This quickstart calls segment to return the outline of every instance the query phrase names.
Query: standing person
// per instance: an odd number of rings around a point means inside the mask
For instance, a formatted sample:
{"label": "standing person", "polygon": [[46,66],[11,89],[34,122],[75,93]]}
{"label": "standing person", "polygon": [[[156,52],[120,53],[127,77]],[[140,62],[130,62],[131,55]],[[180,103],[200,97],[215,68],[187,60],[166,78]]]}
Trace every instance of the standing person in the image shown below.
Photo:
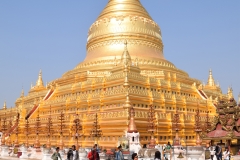
{"label": "standing person", "polygon": [[79,160],[79,153],[76,149],[76,146],[74,145],[72,146],[73,152],[73,160]]}
{"label": "standing person", "polygon": [[214,156],[215,156],[215,152],[217,151],[213,150],[213,147],[210,148],[211,160],[213,160]]}
{"label": "standing person", "polygon": [[87,158],[90,160],[92,159],[92,148],[91,151],[88,153]]}
{"label": "standing person", "polygon": [[225,151],[223,153],[224,160],[230,160],[230,153],[228,148],[225,148]]}
{"label": "standing person", "polygon": [[67,160],[73,160],[73,152],[72,148],[69,148],[68,152],[67,153]]}
{"label": "standing person", "polygon": [[120,146],[117,148],[115,160],[124,160],[124,157],[122,151],[122,147]]}
{"label": "standing person", "polygon": [[99,158],[100,160],[99,155],[96,149],[96,146],[94,145],[92,150],[91,153],[88,154],[88,156],[89,160],[99,160]]}
{"label": "standing person", "polygon": [[55,151],[51,157],[53,160],[62,160],[61,156],[59,152],[59,147],[56,148],[56,153]]}
{"label": "standing person", "polygon": [[217,160],[222,160],[222,149],[220,145],[218,143],[216,153]]}
{"label": "standing person", "polygon": [[137,153],[133,153],[132,156],[132,160],[138,160],[138,156]]}
{"label": "standing person", "polygon": [[158,150],[157,152],[156,150],[154,160],[161,160],[161,154]]}
{"label": "standing person", "polygon": [[171,149],[172,147],[170,143],[171,142],[168,142],[166,148],[167,149]]}

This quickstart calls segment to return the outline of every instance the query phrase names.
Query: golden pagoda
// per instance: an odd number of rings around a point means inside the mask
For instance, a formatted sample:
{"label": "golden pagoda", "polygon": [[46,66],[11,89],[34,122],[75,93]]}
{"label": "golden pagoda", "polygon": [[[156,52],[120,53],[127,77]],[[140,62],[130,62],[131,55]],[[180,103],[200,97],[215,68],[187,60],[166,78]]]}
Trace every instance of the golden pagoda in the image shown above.
{"label": "golden pagoda", "polygon": [[[181,129],[178,133],[179,137],[185,138],[188,145],[195,145],[196,141],[196,135],[194,129],[194,119],[196,111],[198,108],[203,122],[208,110],[210,118],[216,114],[215,103],[219,97],[227,99],[227,95],[222,94],[220,87],[216,85],[210,70],[208,82],[205,86],[201,81],[190,77],[186,72],[179,69],[173,64],[164,58],[162,37],[160,28],[156,22],[150,16],[139,0],[109,0],[107,4],[95,22],[90,26],[87,41],[87,52],[85,60],[77,65],[75,68],[65,73],[59,78],[52,81],[45,86],[42,79],[42,71],[40,71],[35,87],[33,85],[26,96],[22,90],[21,96],[16,101],[16,106],[11,113],[6,109],[0,110],[0,116],[9,119],[12,115],[16,119],[18,111],[20,113],[19,126],[20,130],[24,130],[26,123],[29,123],[28,137],[26,137],[24,132],[18,134],[18,140],[19,144],[26,143],[27,139],[30,145],[34,144],[36,139],[35,129],[35,125],[38,114],[41,122],[41,126],[39,130],[38,138],[41,145],[47,144],[49,138],[48,134],[43,131],[48,122],[48,118],[51,113],[54,133],[50,137],[52,145],[58,145],[60,141],[66,146],[76,143],[71,129],[76,113],[81,121],[82,129],[82,133],[79,133],[82,146],[92,146],[95,140],[91,135],[92,128],[97,112],[98,122],[101,128],[102,134],[98,139],[99,145],[103,147],[116,147],[117,142],[120,137],[124,136],[128,128],[130,116],[130,109],[134,106],[135,114],[135,123],[140,135],[141,144],[148,143],[151,139],[151,134],[148,130],[148,113],[150,104],[154,109],[156,118],[155,123],[157,126],[153,135],[157,143],[162,144],[166,144],[169,140],[171,143],[175,135],[173,128],[173,117],[177,110],[180,117],[180,122],[179,126]],[[64,121],[63,136],[59,134],[59,124],[58,118],[60,115],[64,116]],[[9,134],[14,131],[16,125],[4,132],[7,141]],[[14,141],[14,134],[10,137]]]}

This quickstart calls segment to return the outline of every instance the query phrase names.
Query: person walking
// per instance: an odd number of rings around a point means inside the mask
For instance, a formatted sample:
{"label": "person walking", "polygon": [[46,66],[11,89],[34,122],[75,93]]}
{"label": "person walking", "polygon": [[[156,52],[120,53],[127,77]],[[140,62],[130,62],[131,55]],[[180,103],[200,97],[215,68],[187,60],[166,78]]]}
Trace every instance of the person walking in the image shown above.
{"label": "person walking", "polygon": [[120,145],[117,149],[115,156],[116,154],[115,159],[116,160],[124,160],[124,157],[122,152],[122,148]]}
{"label": "person walking", "polygon": [[51,157],[53,160],[62,160],[61,156],[59,152],[60,149],[59,148],[58,146],[56,149],[56,153],[55,151]]}

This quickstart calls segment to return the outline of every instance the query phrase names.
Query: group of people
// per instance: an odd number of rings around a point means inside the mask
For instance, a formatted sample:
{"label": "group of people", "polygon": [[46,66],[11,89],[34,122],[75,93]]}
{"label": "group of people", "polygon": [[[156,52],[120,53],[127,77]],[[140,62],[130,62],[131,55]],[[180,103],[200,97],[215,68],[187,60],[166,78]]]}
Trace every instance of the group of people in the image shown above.
{"label": "group of people", "polygon": [[[77,149],[76,151],[76,146],[74,145],[73,144],[72,148],[70,148],[67,154],[67,160],[80,160],[79,157],[79,153]],[[100,160],[98,151],[97,150],[97,146],[96,143],[93,147],[93,149],[89,152],[87,157],[88,157],[89,160]],[[51,157],[54,160],[63,160],[59,152],[60,148],[59,150],[59,147],[57,147],[56,150]]]}
{"label": "group of people", "polygon": [[222,160],[222,159],[226,160],[230,160],[230,152],[228,147],[226,147],[224,152],[222,152],[222,147],[218,144],[215,148],[214,150],[212,146],[210,150],[211,156],[211,160]]}
{"label": "group of people", "polygon": [[[73,144],[72,148],[70,148],[67,154],[67,160],[80,160],[79,158],[79,154],[77,150],[76,151],[76,146],[74,145]],[[56,149],[56,153],[55,151],[51,157],[53,160],[63,160],[59,152],[60,148],[58,146]]]}
{"label": "group of people", "polygon": [[[72,148],[70,148],[67,154],[67,160],[80,160],[79,158],[79,154],[77,150],[75,145],[73,145]],[[90,152],[88,153],[87,158],[90,160],[100,160],[99,154],[97,149],[97,145],[95,144]],[[124,156],[122,152],[122,148],[123,147],[119,146],[116,151],[115,154],[115,160],[124,160]],[[60,148],[58,147],[57,146],[56,150],[51,157],[54,160],[63,160],[59,152]],[[161,160],[161,153],[158,151],[156,151],[154,160]],[[132,156],[132,160],[138,160],[138,156],[137,153],[133,153]]]}

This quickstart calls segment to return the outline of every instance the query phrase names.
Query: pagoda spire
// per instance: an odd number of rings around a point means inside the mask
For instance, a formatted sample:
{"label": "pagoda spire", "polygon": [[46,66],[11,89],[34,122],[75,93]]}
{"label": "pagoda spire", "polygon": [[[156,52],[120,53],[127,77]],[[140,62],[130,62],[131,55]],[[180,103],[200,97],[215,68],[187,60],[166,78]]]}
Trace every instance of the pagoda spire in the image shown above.
{"label": "pagoda spire", "polygon": [[23,87],[21,93],[20,97],[24,97],[24,90]]}
{"label": "pagoda spire", "polygon": [[233,90],[232,87],[228,87],[228,97],[229,99],[234,98],[233,94]]}
{"label": "pagoda spire", "polygon": [[130,120],[128,128],[128,133],[134,133],[132,132],[137,133],[138,132],[136,126],[134,116],[135,116],[135,112],[133,107],[131,107],[130,114]]}
{"label": "pagoda spire", "polygon": [[210,68],[209,72],[209,76],[207,84],[209,86],[215,86],[215,82],[212,74],[212,70]]}
{"label": "pagoda spire", "polygon": [[130,55],[128,51],[127,42],[127,40],[125,40],[124,43],[124,51],[121,58],[121,63],[126,67],[131,66],[132,62],[131,56]]}
{"label": "pagoda spire", "polygon": [[42,78],[42,70],[40,70],[37,82],[36,83],[36,87],[40,87],[44,86]]}
{"label": "pagoda spire", "polygon": [[3,107],[4,110],[8,109],[7,108],[6,102],[5,100]]}

